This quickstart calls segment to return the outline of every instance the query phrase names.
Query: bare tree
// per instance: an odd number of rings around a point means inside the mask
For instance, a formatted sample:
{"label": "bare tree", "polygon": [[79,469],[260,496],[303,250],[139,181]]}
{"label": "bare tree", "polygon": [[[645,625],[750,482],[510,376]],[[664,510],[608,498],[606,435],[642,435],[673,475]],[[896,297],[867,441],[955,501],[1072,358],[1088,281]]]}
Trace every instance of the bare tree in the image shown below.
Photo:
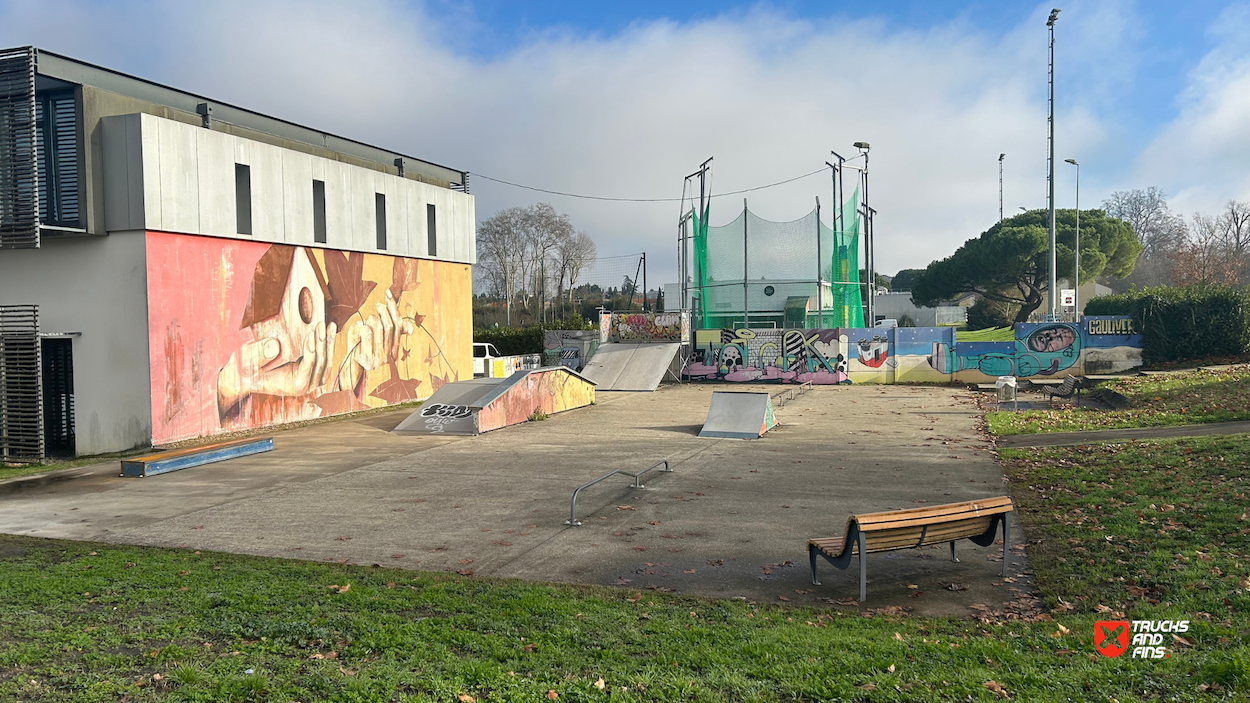
{"label": "bare tree", "polygon": [[1114,192],[1101,204],[1107,215],[1129,222],[1143,248],[1133,272],[1125,278],[1116,282],[1119,288],[1126,288],[1133,284],[1149,286],[1173,282],[1175,256],[1187,243],[1188,238],[1186,224],[1182,216],[1171,211],[1168,205],[1165,194],[1157,187]]}
{"label": "bare tree", "polygon": [[579,277],[584,269],[593,264],[597,257],[597,247],[593,239],[584,232],[578,232],[570,242],[564,254],[569,282],[569,302],[572,303],[572,291],[576,284]]}
{"label": "bare tree", "polygon": [[505,299],[507,324],[511,324],[511,307],[519,282],[523,280],[526,242],[526,210],[518,207],[504,209],[478,225],[476,237],[479,266],[493,291]]}
{"label": "bare tree", "polygon": [[1250,283],[1250,202],[1230,200],[1226,205],[1222,215],[1224,222],[1224,239],[1236,269],[1236,283]]}
{"label": "bare tree", "polygon": [[1223,285],[1236,283],[1242,267],[1231,241],[1231,222],[1226,211],[1217,216],[1194,214],[1191,221],[1189,241],[1175,254],[1175,282],[1180,285],[1203,284]]}
{"label": "bare tree", "polygon": [[[556,301],[563,297],[563,282],[569,271],[570,257],[576,255],[578,238],[586,235],[577,233],[567,214],[558,213],[550,204],[539,203],[528,207],[516,207],[503,210],[478,225],[477,240],[481,275],[495,293],[505,298],[507,310],[507,323],[511,324],[512,301],[520,294],[524,307],[530,306],[535,295],[548,289],[548,281],[556,280]],[[594,242],[589,241],[590,259],[594,258]]]}

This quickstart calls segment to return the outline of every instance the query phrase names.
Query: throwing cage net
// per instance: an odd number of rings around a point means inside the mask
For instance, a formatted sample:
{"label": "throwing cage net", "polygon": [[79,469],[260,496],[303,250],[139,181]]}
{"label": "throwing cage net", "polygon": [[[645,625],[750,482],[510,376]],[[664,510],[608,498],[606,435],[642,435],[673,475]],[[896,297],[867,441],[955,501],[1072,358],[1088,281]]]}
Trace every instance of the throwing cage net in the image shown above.
{"label": "throwing cage net", "polygon": [[835,230],[820,221],[818,209],[800,219],[788,222],[774,222],[760,218],[746,209],[731,223],[715,227],[706,225],[707,213],[694,215],[694,289],[696,316],[701,328],[767,327],[848,328],[864,326],[858,257],[859,245],[858,190],[834,220]]}

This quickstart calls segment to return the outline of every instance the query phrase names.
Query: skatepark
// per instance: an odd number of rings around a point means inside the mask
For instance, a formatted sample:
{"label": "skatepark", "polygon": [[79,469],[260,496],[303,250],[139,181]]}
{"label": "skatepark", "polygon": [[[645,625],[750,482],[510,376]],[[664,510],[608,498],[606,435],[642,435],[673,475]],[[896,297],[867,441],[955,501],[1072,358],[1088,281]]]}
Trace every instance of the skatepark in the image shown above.
{"label": "skatepark", "polygon": [[[936,505],[1003,494],[1003,476],[979,428],[980,414],[968,390],[895,386],[818,386],[775,408],[776,427],[754,440],[699,437],[715,385],[663,385],[654,393],[599,393],[594,405],[475,436],[455,437],[391,433],[413,410],[405,409],[274,433],[274,451],[142,479],[119,478],[116,461],[78,469],[65,480],[34,479],[4,486],[0,531],[14,534],[198,549],[454,572],[473,578],[496,577],[608,585],[769,602],[828,603],[856,607],[858,571],[821,566],[821,586],[812,586],[805,552],[807,539],[840,535],[850,514]],[[960,564],[949,561],[946,545],[870,555],[867,609],[898,605],[923,614],[967,616],[971,606],[1001,608],[1028,589],[1027,564],[1014,550],[1007,582],[999,576],[1002,546],[979,547],[964,539],[957,546]],[[637,490],[626,476],[614,476],[581,492],[576,508],[581,527],[566,527],[572,491],[614,469],[635,472],[667,459],[673,473],[649,472]],[[779,387],[743,385],[734,390],[777,393]]]}

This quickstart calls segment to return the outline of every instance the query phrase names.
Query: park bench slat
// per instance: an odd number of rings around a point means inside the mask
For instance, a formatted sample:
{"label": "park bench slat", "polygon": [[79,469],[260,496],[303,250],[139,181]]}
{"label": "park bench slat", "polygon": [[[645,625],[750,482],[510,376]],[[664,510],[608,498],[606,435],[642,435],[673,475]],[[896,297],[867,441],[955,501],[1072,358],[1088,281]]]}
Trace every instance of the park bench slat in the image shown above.
{"label": "park bench slat", "polygon": [[1003,523],[1003,574],[1006,574],[1011,518],[1015,506],[1008,495],[993,498],[912,509],[855,515],[850,518],[843,536],[810,539],[808,545],[814,584],[819,585],[816,575],[817,555],[822,556],[839,568],[848,568],[852,556],[859,556],[861,575],[860,601],[866,599],[866,554],[912,548],[944,542],[950,543],[952,560],[956,561],[954,544],[957,539],[971,539],[982,547],[993,544],[999,523]]}

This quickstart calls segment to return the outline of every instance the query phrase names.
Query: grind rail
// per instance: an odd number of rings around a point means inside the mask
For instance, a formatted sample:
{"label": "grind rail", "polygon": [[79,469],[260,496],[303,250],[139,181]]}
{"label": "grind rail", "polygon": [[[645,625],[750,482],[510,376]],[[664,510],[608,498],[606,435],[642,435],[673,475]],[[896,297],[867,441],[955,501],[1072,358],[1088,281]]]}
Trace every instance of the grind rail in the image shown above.
{"label": "grind rail", "polygon": [[628,476],[634,479],[633,488],[641,489],[646,487],[638,481],[642,475],[658,467],[663,466],[662,473],[670,473],[674,471],[669,467],[669,460],[663,460],[636,473],[629,472],[622,470],[614,470],[576,489],[572,495],[570,507],[570,519],[563,524],[570,526],[581,526],[582,522],[576,520],[575,514],[577,497],[581,491],[617,474]]}

